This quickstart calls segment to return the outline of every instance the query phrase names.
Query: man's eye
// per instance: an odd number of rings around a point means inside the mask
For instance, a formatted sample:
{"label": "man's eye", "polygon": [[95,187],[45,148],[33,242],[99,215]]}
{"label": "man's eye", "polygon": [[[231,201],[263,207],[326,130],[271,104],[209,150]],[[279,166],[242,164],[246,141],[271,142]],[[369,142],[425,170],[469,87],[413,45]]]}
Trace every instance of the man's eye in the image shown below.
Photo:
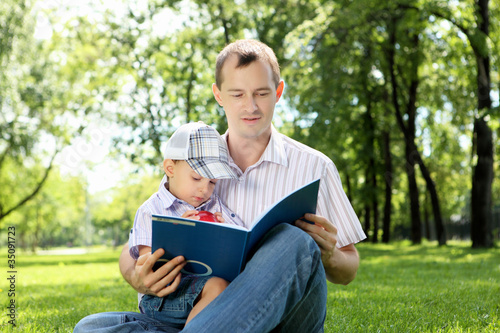
{"label": "man's eye", "polygon": [[202,179],[200,178],[193,177],[193,178],[195,181],[199,181]]}

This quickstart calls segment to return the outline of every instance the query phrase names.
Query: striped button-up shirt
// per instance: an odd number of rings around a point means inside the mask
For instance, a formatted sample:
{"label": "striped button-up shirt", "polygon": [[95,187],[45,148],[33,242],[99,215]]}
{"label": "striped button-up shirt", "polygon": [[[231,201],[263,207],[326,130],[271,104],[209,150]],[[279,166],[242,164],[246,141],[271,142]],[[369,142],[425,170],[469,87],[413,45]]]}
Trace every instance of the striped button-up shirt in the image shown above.
{"label": "striped button-up shirt", "polygon": [[134,224],[129,236],[129,250],[132,257],[137,260],[139,253],[138,245],[152,246],[152,215],[181,216],[185,212],[189,210],[205,210],[213,213],[217,212],[221,212],[226,224],[231,224],[242,225],[242,221],[231,211],[224,205],[218,196],[214,193],[209,200],[198,207],[194,207],[188,203],[177,198],[167,190],[166,181],[167,181],[165,176],[160,185],[158,192],[154,193],[145,203],[140,206],[136,213]]}
{"label": "striped button-up shirt", "polygon": [[[277,132],[273,127],[269,144],[258,162],[247,168],[243,173],[230,157],[230,165],[240,178],[236,180],[221,179],[217,182],[215,191],[224,203],[240,217],[245,227],[249,228],[253,225],[254,219],[262,213],[265,209],[296,189],[316,179],[321,179],[318,199],[317,214],[324,217],[334,224],[338,230],[338,248],[363,240],[366,236],[362,229],[360,222],[342,187],[340,176],[333,162],[324,154]],[[227,140],[227,132],[223,137]]]}

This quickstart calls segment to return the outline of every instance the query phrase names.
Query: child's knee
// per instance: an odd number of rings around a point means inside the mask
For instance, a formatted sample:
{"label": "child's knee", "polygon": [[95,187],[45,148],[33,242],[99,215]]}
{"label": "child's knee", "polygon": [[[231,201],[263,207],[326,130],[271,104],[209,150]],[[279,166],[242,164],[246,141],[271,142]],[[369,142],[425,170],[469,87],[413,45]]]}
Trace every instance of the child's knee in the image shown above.
{"label": "child's knee", "polygon": [[214,295],[218,295],[224,291],[227,287],[229,284],[229,282],[221,278],[217,277],[213,277],[209,279],[205,285],[204,289],[209,293]]}

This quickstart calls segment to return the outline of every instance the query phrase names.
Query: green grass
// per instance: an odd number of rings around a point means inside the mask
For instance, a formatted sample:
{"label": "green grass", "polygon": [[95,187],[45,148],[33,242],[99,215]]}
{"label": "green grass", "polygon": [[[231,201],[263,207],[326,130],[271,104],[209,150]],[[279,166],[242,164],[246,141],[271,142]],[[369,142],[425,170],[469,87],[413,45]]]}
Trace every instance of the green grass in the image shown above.
{"label": "green grass", "polygon": [[[347,286],[329,284],[328,310],[325,332],[500,332],[500,249],[486,250],[472,250],[467,243],[453,243],[449,246],[438,248],[434,243],[413,247],[403,243],[392,245],[373,245],[364,243],[357,246],[362,258],[361,265],[356,280]],[[5,277],[0,279],[2,314],[0,318],[0,330],[8,332],[70,332],[79,319],[91,313],[110,311],[136,311],[136,294],[122,279],[117,266],[118,251],[101,250],[101,252],[84,255],[52,255],[38,256],[23,254],[17,254],[16,296],[17,316],[15,330],[7,323],[8,285]]]}
{"label": "green grass", "polygon": [[347,286],[329,285],[327,322],[325,331],[330,332],[500,332],[500,250],[470,250],[470,244],[454,243],[450,246],[438,248],[434,243],[413,247],[406,244],[392,245],[373,245],[364,243],[357,246],[361,256],[361,264],[356,280]]}

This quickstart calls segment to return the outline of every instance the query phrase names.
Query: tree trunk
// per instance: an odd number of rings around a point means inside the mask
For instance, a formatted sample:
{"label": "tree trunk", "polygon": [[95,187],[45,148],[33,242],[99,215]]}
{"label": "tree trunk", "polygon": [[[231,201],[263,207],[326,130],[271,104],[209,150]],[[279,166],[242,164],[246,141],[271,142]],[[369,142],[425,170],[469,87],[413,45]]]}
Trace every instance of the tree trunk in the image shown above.
{"label": "tree trunk", "polygon": [[349,200],[352,204],[352,192],[350,179],[349,172],[346,171],[345,173],[346,183],[347,193],[346,193]]}
{"label": "tree trunk", "polygon": [[[390,36],[390,40],[391,46],[388,57],[392,87],[392,98],[397,122],[405,137],[405,147],[407,162],[407,173],[409,180],[410,191],[416,191],[415,171],[414,164],[418,163],[423,176],[426,182],[427,188],[431,196],[431,201],[438,234],[439,245],[446,245],[446,240],[440,209],[439,202],[435,185],[425,164],[415,144],[415,123],[417,92],[419,81],[418,76],[419,56],[415,53],[411,70],[413,74],[410,82],[406,115],[409,116],[406,125],[401,113],[398,98],[398,86],[396,78],[395,59],[394,61],[396,40],[395,27],[398,20],[394,19],[392,30]],[[421,225],[419,208],[419,204],[412,201],[418,200],[418,192],[414,193],[410,192],[412,225],[412,241],[415,245],[421,242]],[[414,50],[418,50],[419,44],[418,34],[413,35]]]}
{"label": "tree trunk", "polygon": [[428,206],[429,208],[428,197],[428,192],[426,191],[424,203],[424,219],[425,233],[425,237],[427,240],[431,240],[430,226],[429,215],[429,211]]}
{"label": "tree trunk", "polygon": [[372,199],[373,221],[373,233],[372,242],[377,244],[378,240],[379,218],[378,209],[377,189],[377,185],[375,167],[372,171],[372,180],[373,190]]}
{"label": "tree trunk", "polygon": [[364,211],[364,215],[365,223],[364,228],[366,235],[367,236],[366,241],[369,241],[370,239],[369,230],[370,232],[371,226],[371,222],[370,224],[371,216],[371,209],[369,204],[368,201],[365,205]]}
{"label": "tree trunk", "polygon": [[368,166],[365,171],[365,184],[364,189],[365,187],[364,210],[364,214],[365,224],[364,229],[367,236],[367,242],[370,238],[369,232],[371,229],[371,211],[370,202],[368,194],[368,193],[372,192],[370,190],[370,169]]}
{"label": "tree trunk", "polygon": [[368,140],[369,153],[368,168],[366,176],[367,188],[369,195],[367,199],[371,205],[371,209],[373,212],[373,231],[372,242],[377,244],[378,240],[378,229],[379,221],[377,193],[377,171],[375,157],[375,122],[372,115],[372,104],[370,100],[367,104],[366,118],[367,124],[367,128],[369,129]]}
{"label": "tree trunk", "polygon": [[446,235],[442,218],[439,201],[435,184],[431,177],[430,173],[423,161],[419,153],[418,156],[418,161],[422,175],[426,182],[427,189],[430,195],[431,199],[431,204],[433,212],[435,225],[436,229],[436,235],[438,242],[439,246],[446,245]]}
{"label": "tree trunk", "polygon": [[[471,238],[473,247],[491,247],[494,245],[492,234],[492,193],[493,171],[493,138],[491,129],[490,129],[483,115],[474,120],[474,140],[477,156],[477,163],[473,170],[472,188],[471,197]],[[482,48],[474,48],[477,66],[478,102],[478,111],[489,110],[491,106],[490,88],[491,89],[489,54],[482,54]],[[489,33],[489,17],[488,0],[477,0],[477,23],[482,35],[478,34],[482,37],[481,44],[486,46],[486,38]]]}
{"label": "tree trunk", "polygon": [[411,146],[407,144],[405,148],[407,164],[406,169],[409,187],[410,208],[411,224],[411,240],[413,244],[421,244],[422,233],[419,198],[419,192],[416,180],[415,169],[415,162],[412,156]]}
{"label": "tree trunk", "polygon": [[492,132],[484,119],[477,119],[474,124],[474,131],[476,139],[476,147],[478,158],[477,163],[474,169],[471,200],[471,231],[472,247],[476,248],[481,247],[493,247],[492,222],[492,199],[493,163],[493,143]]}
{"label": "tree trunk", "polygon": [[392,205],[392,183],[393,175],[392,162],[392,158],[390,150],[390,133],[384,130],[383,134],[384,154],[385,176],[385,200],[384,209],[383,224],[383,228],[382,243],[389,243],[390,239],[390,228]]}

